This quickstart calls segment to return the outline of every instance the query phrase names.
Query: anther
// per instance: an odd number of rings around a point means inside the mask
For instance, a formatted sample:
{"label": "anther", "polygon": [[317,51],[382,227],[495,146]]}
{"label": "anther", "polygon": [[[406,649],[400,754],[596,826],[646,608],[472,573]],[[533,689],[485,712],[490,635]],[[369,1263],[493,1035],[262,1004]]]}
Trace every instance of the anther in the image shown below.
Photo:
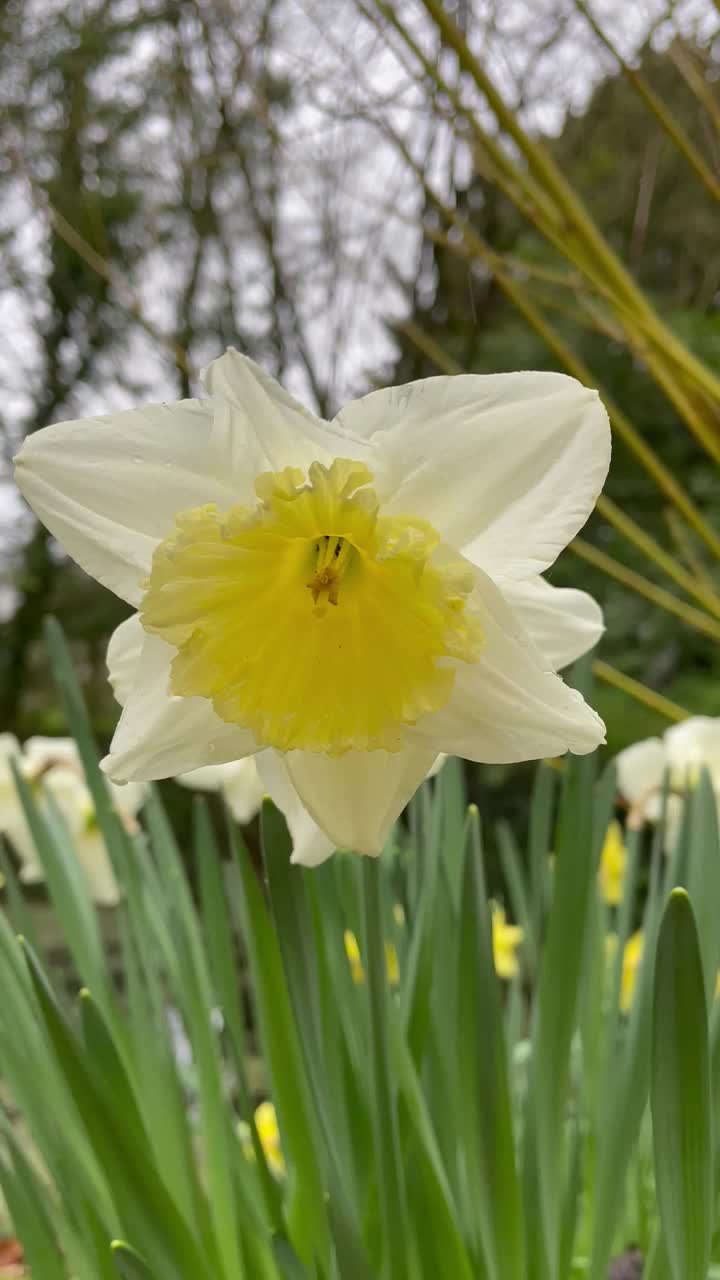
{"label": "anther", "polygon": [[306,585],[313,597],[313,602],[317,605],[321,596],[326,595],[330,604],[337,605],[341,580],[353,546],[345,538],[325,535],[315,543],[316,563],[314,576]]}

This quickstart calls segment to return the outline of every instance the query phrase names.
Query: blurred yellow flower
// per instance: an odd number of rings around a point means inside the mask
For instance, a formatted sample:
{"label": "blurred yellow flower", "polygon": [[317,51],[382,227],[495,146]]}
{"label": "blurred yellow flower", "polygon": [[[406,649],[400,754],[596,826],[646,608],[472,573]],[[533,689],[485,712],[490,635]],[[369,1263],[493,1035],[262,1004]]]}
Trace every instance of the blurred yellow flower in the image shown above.
{"label": "blurred yellow flower", "polygon": [[[275,1108],[271,1101],[265,1100],[255,1109],[254,1118],[259,1140],[269,1168],[277,1176],[283,1176],[286,1168],[281,1143]],[[254,1161],[255,1157],[249,1126],[242,1122],[238,1127],[238,1133],[241,1140],[243,1153],[247,1161]]]}
{"label": "blurred yellow flower", "polygon": [[275,1108],[271,1101],[265,1100],[257,1108],[255,1112],[255,1121],[261,1145],[270,1169],[279,1176],[283,1175],[285,1171],[285,1162],[282,1150],[280,1136]]}
{"label": "blurred yellow flower", "polygon": [[493,955],[496,972],[500,978],[508,980],[516,976],[519,971],[519,964],[517,956],[517,951],[524,938],[524,932],[522,928],[516,925],[507,924],[505,911],[499,904],[492,902],[492,937]]}
{"label": "blurred yellow flower", "polygon": [[608,827],[601,855],[599,870],[599,883],[604,900],[611,906],[617,906],[622,901],[626,871],[627,855],[621,825],[616,821],[612,821]]}
{"label": "blurred yellow flower", "polygon": [[391,942],[385,942],[385,946],[386,968],[388,980],[391,986],[395,986],[399,984],[400,979],[399,964],[396,948]]}
{"label": "blurred yellow flower", "polygon": [[[623,1013],[628,1013],[632,1005],[639,966],[641,961],[644,942],[643,932],[639,929],[628,939],[623,952],[620,991],[620,1008]],[[609,933],[605,939],[606,960],[609,967],[612,963],[617,951],[618,939],[616,933]]]}
{"label": "blurred yellow flower", "polygon": [[353,980],[358,986],[366,980],[358,943],[356,937],[353,932],[349,930],[345,930],[344,935],[344,941],[345,949],[352,975]]}
{"label": "blurred yellow flower", "polygon": [[[344,944],[353,979],[356,985],[362,985],[365,980],[365,973],[358,943],[353,931],[345,930],[344,935]],[[386,971],[389,983],[394,986],[399,984],[400,979],[399,964],[396,948],[391,942],[385,942]]]}

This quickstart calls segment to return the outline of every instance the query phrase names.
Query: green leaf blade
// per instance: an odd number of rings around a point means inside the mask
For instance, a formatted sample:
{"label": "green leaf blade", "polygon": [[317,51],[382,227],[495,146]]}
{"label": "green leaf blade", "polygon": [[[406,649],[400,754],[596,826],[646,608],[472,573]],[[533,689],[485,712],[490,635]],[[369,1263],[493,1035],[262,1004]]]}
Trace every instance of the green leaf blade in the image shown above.
{"label": "green leaf blade", "polygon": [[670,895],[661,924],[657,945],[653,1013],[651,1095],[657,1196],[665,1243],[673,1280],[705,1280],[710,1259],[710,1245],[713,1222],[712,1127],[707,1012],[700,947],[692,906],[686,893],[678,888]]}

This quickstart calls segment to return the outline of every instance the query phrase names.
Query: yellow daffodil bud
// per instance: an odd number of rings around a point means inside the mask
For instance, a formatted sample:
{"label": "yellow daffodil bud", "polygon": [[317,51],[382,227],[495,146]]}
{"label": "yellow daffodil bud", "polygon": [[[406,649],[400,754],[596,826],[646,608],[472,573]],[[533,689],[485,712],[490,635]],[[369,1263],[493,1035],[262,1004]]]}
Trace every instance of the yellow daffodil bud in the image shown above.
{"label": "yellow daffodil bud", "polygon": [[517,951],[524,938],[524,930],[518,926],[507,924],[504,910],[498,903],[492,903],[492,940],[495,969],[500,978],[508,980],[516,976],[519,971],[519,964],[517,956]]}
{"label": "yellow daffodil bud", "polygon": [[[358,943],[353,931],[345,930],[344,935],[344,944],[353,979],[356,985],[361,985],[365,980],[365,973]],[[400,977],[398,956],[395,946],[390,942],[385,942],[385,953],[387,977],[390,985],[395,986],[399,984]]]}
{"label": "yellow daffodil bud", "polygon": [[626,873],[627,855],[621,825],[616,821],[612,821],[608,827],[601,855],[598,877],[603,899],[611,906],[618,906],[622,900]]}
{"label": "yellow daffodil bud", "polygon": [[[620,993],[620,1008],[623,1013],[628,1013],[632,1006],[639,967],[642,956],[644,941],[643,931],[637,930],[628,940],[623,951]],[[612,965],[617,951],[618,939],[616,933],[609,933],[605,939],[605,952],[608,969]]]}
{"label": "yellow daffodil bud", "polygon": [[[255,1109],[254,1118],[259,1140],[269,1168],[278,1177],[284,1176],[286,1167],[282,1150],[275,1106],[270,1100],[265,1100]],[[252,1141],[250,1127],[244,1122],[237,1127],[244,1157],[250,1162],[255,1161],[255,1152]]]}

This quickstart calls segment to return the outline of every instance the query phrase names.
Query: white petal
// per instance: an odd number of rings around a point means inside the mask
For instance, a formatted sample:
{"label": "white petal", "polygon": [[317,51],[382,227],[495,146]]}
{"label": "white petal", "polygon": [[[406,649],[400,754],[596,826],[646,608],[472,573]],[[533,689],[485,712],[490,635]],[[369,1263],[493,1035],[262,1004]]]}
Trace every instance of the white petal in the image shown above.
{"label": "white petal", "polygon": [[259,775],[257,767],[257,756],[249,756],[244,759],[225,765],[226,776],[223,786],[224,793],[231,811],[236,821],[243,825],[251,821],[260,809],[266,789]]}
{"label": "white petal", "polygon": [[426,744],[451,754],[486,763],[509,763],[559,755],[569,750],[582,755],[595,749],[604,739],[605,728],[602,721],[577,692],[550,670],[494,584],[479,571],[472,604],[477,608],[485,638],[477,663],[457,663],[454,689],[447,707],[421,718],[407,734],[417,745]]}
{"label": "white petal", "polygon": [[604,482],[611,454],[608,418],[596,393],[561,373],[519,373],[428,378],[402,387],[377,391],[345,407],[336,419],[342,428],[371,441],[384,456],[390,482],[397,487],[389,508],[428,519],[448,542],[493,576],[523,578],[547,568],[587,520]]}
{"label": "white petal", "polygon": [[375,476],[378,464],[374,448],[365,441],[318,418],[298,402],[255,362],[231,348],[223,356],[212,362],[202,376],[204,385],[213,397],[215,412],[213,432],[219,455],[230,458],[232,467],[237,474],[282,470],[288,466],[298,466],[305,471],[314,460],[327,463],[337,456],[365,461]]}
{"label": "white petal", "polygon": [[229,765],[211,765],[202,767],[175,777],[175,782],[188,789],[204,792],[219,792],[222,788],[225,772]]}
{"label": "white petal", "polygon": [[[665,823],[663,844],[666,853],[671,854],[674,850],[680,833],[684,811],[684,802],[679,796],[671,794],[667,798],[665,814]],[[655,817],[647,814],[649,820],[658,822],[662,813],[658,812]]]}
{"label": "white petal", "polygon": [[[19,800],[17,794],[11,764],[12,760],[23,773],[23,763],[20,744],[15,736],[9,733],[2,733],[0,737],[0,815],[6,806],[19,806]],[[0,820],[0,830],[2,830],[2,825]]]}
{"label": "white petal", "polygon": [[220,720],[207,699],[175,697],[169,693],[170,666],[175,650],[158,637],[146,635],[134,686],[122,714],[112,742],[109,754],[100,765],[115,782],[149,781],[184,773],[207,764],[238,759],[257,750],[254,740],[248,732]]}
{"label": "white petal", "polygon": [[10,759],[20,755],[20,745],[17,738],[12,733],[0,733],[0,761],[6,762]]}
{"label": "white petal", "polygon": [[664,733],[664,740],[668,762],[673,769],[684,770],[691,766],[703,765],[708,769],[712,776],[720,781],[720,718],[701,716],[693,716],[673,726]]}
{"label": "white petal", "polygon": [[160,404],[106,416],[57,424],[29,435],[16,458],[16,481],[25,498],[58,541],[87,572],[131,603],[139,602],[141,581],[148,575],[154,546],[172,531],[177,512],[213,501],[225,509],[242,500],[233,486],[227,460],[210,447],[213,414],[211,403],[189,400],[167,405]]}
{"label": "white petal", "polygon": [[108,779],[108,784],[112,800],[115,808],[121,817],[127,817],[134,818],[144,803],[147,789],[145,783],[129,782],[119,785]]}
{"label": "white petal", "polygon": [[267,793],[284,815],[292,840],[291,862],[311,867],[319,865],[328,859],[335,851],[337,845],[320,828],[307,811],[290,779],[285,757],[273,749],[258,753],[255,759],[259,776]]}
{"label": "white petal", "polygon": [[255,756],[249,756],[243,759],[216,766],[207,766],[177,777],[176,781],[185,787],[202,791],[222,791],[236,820],[243,825],[248,823],[259,810],[266,790],[258,775]]}
{"label": "white petal", "polygon": [[116,628],[109,641],[106,657],[109,681],[115,698],[123,707],[131,692],[142,650],[145,635],[138,614],[133,614]]}
{"label": "white petal", "polygon": [[503,595],[519,616],[523,625],[547,663],[555,670],[561,670],[587,652],[597,643],[604,631],[603,612],[595,600],[583,591],[567,588],[556,588],[540,577],[533,577],[519,582],[508,581],[500,584]]}
{"label": "white petal", "polygon": [[668,763],[664,742],[658,738],[650,738],[633,744],[619,753],[615,760],[619,790],[632,806],[646,798],[655,789],[662,785],[664,771]]}
{"label": "white petal", "polygon": [[331,757],[318,753],[292,751],[285,758],[291,780],[309,813],[336,846],[375,856],[380,853],[392,826],[432,766],[437,751],[414,746],[395,753],[350,751],[339,757]]}

